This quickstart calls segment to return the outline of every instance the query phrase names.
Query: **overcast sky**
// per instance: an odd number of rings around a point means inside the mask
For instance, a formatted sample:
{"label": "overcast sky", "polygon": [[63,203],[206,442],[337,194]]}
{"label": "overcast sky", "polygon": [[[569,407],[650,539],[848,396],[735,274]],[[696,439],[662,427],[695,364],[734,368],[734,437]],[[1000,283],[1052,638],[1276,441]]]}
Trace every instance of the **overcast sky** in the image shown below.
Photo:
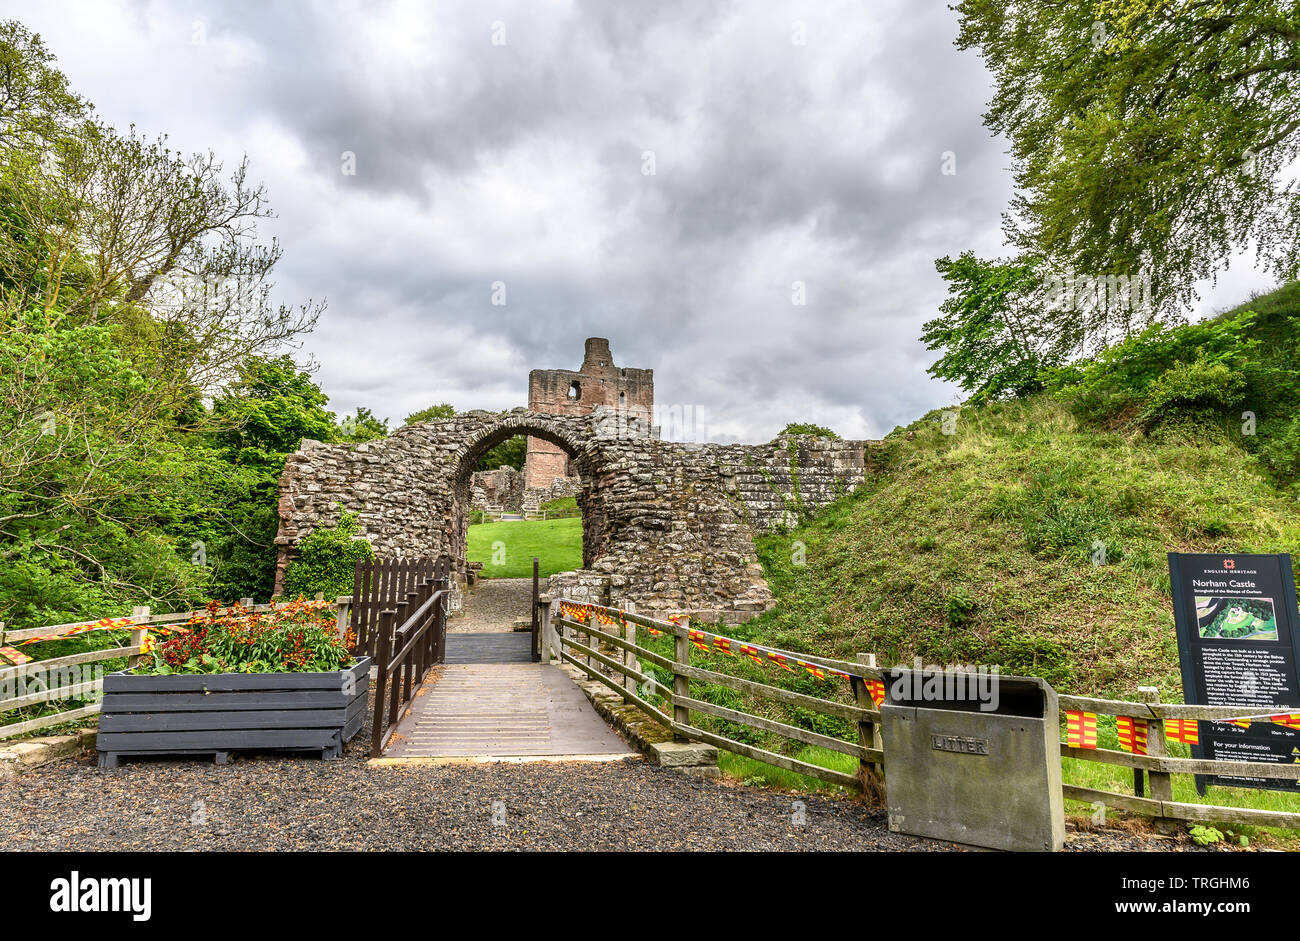
{"label": "overcast sky", "polygon": [[[1012,190],[1005,145],[980,124],[991,86],[979,56],[955,50],[956,15],[933,0],[793,3],[625,2],[304,3],[66,2],[0,2],[0,10],[42,34],[74,86],[113,125],[160,133],[183,150],[213,149],[233,166],[246,153],[279,218],[264,226],[286,249],[277,277],[278,300],[328,299],[328,309],[298,355],[318,361],[317,379],[340,414],[362,404],[393,420],[434,402],[497,410],[525,404],[530,368],[578,368],[586,335],[607,336],[618,364],[654,368],[657,404],[697,408],[697,437],[766,441],[791,420],[816,421],[851,437],[876,437],[956,398],[954,389],[924,374],[933,357],[916,338],[945,295],[933,259],[968,249],[990,256],[1002,253],[1000,218]],[[1227,306],[1270,283],[1245,260],[1203,293],[1202,312]],[[345,174],[345,152],[355,155],[355,174]],[[496,283],[504,285],[504,305],[493,305]]]}

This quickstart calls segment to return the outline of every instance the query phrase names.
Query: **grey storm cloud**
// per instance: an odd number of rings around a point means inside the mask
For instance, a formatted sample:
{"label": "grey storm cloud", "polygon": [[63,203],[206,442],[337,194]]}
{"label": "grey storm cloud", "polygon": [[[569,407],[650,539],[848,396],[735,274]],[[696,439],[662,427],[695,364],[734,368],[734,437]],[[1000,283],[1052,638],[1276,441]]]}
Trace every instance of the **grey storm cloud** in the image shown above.
{"label": "grey storm cloud", "polygon": [[[978,56],[954,49],[957,17],[944,3],[907,0],[829,3],[626,2],[290,3],[50,2],[0,7],[43,34],[73,83],[112,123],[171,134],[176,145],[248,158],[279,216],[265,228],[284,244],[276,294],[285,302],[328,297],[329,308],[301,351],[319,363],[317,378],[339,412],[365,405],[392,419],[444,399],[461,408],[524,405],[529,368],[577,367],[586,335],[608,336],[619,363],[655,368],[659,403],[702,408],[711,434],[764,441],[790,421],[815,421],[852,436],[876,436],[954,399],[954,391],[924,373],[933,356],[916,339],[945,294],[933,260],[968,249],[992,256],[1001,250],[1000,214],[1011,196],[1010,158],[980,124],[991,86]],[[941,173],[944,152],[955,154],[957,175]],[[355,155],[356,175],[342,173],[343,152]],[[506,306],[490,303],[497,282],[506,287]],[[791,301],[796,281],[806,293],[806,306]]]}

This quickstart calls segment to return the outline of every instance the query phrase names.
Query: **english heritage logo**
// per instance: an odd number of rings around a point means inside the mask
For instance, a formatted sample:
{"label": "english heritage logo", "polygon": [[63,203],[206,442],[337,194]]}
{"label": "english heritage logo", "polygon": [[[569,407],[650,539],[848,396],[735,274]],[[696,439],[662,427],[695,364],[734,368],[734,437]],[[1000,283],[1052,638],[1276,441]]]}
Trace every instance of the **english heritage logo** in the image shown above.
{"label": "english heritage logo", "polygon": [[134,921],[145,922],[151,918],[151,878],[81,878],[79,872],[74,870],[68,878],[56,878],[51,883],[50,909],[54,912],[130,912]]}

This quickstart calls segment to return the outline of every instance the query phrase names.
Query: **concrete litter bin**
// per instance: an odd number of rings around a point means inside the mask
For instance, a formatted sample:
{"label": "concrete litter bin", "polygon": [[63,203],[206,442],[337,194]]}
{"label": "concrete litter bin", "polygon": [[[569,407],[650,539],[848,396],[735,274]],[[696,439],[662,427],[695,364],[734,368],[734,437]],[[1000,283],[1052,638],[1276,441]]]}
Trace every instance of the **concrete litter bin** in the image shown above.
{"label": "concrete litter bin", "polygon": [[[1050,685],[1041,679],[983,674],[984,694],[972,693],[974,673],[959,678],[960,671],[899,669],[885,671],[885,695],[881,716],[889,826],[892,831],[997,849],[1021,851],[1058,851],[1064,844],[1064,824],[1057,695]],[[997,696],[986,696],[990,683]]]}

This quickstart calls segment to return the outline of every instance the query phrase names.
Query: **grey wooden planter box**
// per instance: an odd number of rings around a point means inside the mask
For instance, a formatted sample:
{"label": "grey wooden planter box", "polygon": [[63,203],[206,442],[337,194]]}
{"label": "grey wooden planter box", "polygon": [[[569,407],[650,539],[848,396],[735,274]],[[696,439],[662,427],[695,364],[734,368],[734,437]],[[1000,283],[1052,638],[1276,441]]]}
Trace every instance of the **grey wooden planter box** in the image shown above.
{"label": "grey wooden planter box", "polygon": [[348,670],[320,673],[141,675],[128,670],[105,675],[97,741],[100,767],[117,767],[122,756],[161,755],[212,755],[218,763],[224,763],[230,751],[268,749],[319,752],[322,758],[340,757],[344,743],[361,730],[366,707],[371,659],[363,656]]}

